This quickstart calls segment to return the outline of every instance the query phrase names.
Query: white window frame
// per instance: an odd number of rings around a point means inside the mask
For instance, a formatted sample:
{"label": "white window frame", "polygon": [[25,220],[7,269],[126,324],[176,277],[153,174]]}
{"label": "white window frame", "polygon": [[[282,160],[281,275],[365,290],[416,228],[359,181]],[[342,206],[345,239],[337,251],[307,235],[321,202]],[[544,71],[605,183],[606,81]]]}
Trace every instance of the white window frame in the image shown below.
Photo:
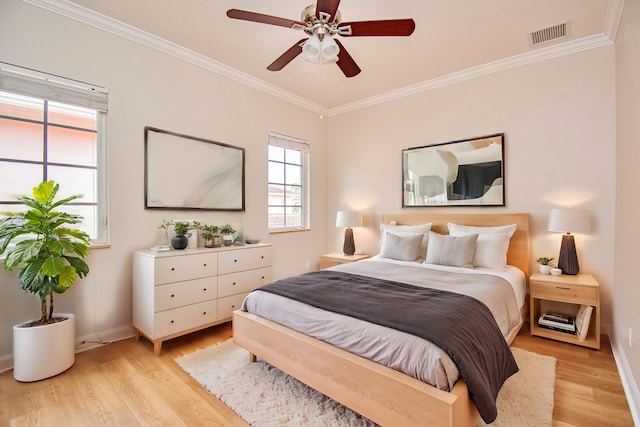
{"label": "white window frame", "polygon": [[[296,150],[300,152],[301,157],[302,177],[300,198],[301,202],[301,224],[297,226],[270,227],[268,217],[267,220],[269,231],[273,233],[295,231],[304,231],[310,229],[310,150],[310,145],[307,141],[293,137],[271,132],[268,137],[268,146],[275,146],[287,149]],[[269,184],[270,186],[269,177],[267,179],[267,189],[268,193],[267,198],[267,214],[269,217],[269,208],[275,206],[280,206],[270,204],[269,197]],[[272,161],[267,154],[267,166]]]}
{"label": "white window frame", "polygon": [[108,191],[106,135],[108,92],[106,88],[77,81],[5,63],[0,62],[0,91],[9,92],[21,95],[97,110],[97,157],[96,172],[98,182],[97,186],[96,235],[91,241],[93,247],[109,245],[108,212]]}

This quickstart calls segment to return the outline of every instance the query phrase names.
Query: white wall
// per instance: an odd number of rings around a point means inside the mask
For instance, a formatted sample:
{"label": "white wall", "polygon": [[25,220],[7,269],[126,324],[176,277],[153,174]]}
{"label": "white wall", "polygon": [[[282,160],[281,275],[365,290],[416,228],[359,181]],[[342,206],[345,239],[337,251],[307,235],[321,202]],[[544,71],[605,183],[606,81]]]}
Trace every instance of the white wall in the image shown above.
{"label": "white wall", "polygon": [[[610,325],[612,309],[615,187],[615,96],[614,47],[609,46],[508,70],[425,92],[384,104],[332,117],[330,121],[328,147],[330,168],[328,210],[329,250],[341,249],[342,231],[331,227],[336,210],[348,207],[370,213],[368,226],[355,230],[356,247],[370,253],[377,253],[378,235],[376,228],[382,213],[415,212],[431,210],[458,212],[530,212],[532,232],[531,260],[541,256],[558,257],[561,235],[545,231],[551,207],[562,205],[578,206],[589,211],[594,231],[588,235],[576,235],[576,243],[582,272],[592,273],[602,285],[603,322],[605,329]],[[490,134],[505,132],[506,207],[494,208],[401,208],[401,149]]]}
{"label": "white wall", "polygon": [[[638,118],[640,111],[640,83],[637,78],[640,67],[640,0],[627,0],[616,40],[617,121],[617,166],[616,170],[617,190],[616,200],[615,261],[613,312],[614,327],[612,333],[612,340],[615,345],[614,349],[621,353],[619,360],[622,364],[623,378],[630,386],[630,399],[636,423],[640,423],[640,393],[637,385],[640,380],[640,315],[638,311],[640,296],[640,283],[637,270],[638,256],[638,242],[640,238],[640,222],[638,216],[640,209],[640,191],[637,186],[640,181],[640,169],[637,164],[640,157],[640,122]],[[632,343],[629,345],[629,330],[632,330]]]}
{"label": "white wall", "polygon": [[[320,255],[326,251],[326,123],[317,114],[162,53],[17,0],[2,0],[0,12],[0,61],[6,62],[107,87],[109,91],[108,135],[110,248],[92,250],[87,260],[91,270],[89,276],[57,299],[57,310],[74,312],[77,317],[77,337],[91,337],[94,333],[122,335],[131,331],[131,285],[132,251],[162,243],[161,231],[156,227],[165,219],[197,219],[207,223],[220,224],[231,223],[241,227],[245,235],[274,243],[274,277],[279,278],[306,271],[307,260],[314,269]],[[144,210],[144,139],[143,128],[147,125],[230,144],[246,148],[246,211],[242,213]],[[311,177],[312,186],[311,215],[312,231],[269,236],[267,228],[266,166],[267,136],[271,130],[309,140],[312,152]],[[0,370],[12,352],[11,325],[40,315],[38,299],[19,290],[15,275],[2,271],[0,275]]]}

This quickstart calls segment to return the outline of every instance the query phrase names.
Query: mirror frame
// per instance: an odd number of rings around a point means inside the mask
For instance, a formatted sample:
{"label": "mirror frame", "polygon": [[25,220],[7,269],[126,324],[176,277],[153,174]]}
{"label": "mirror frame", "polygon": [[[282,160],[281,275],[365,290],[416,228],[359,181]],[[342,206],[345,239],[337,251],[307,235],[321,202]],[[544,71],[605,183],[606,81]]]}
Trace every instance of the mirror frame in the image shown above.
{"label": "mirror frame", "polygon": [[455,206],[505,206],[505,191],[504,132],[484,136],[404,149],[402,153],[402,207]]}
{"label": "mirror frame", "polygon": [[245,210],[245,149],[223,143],[180,134],[148,126],[144,128],[145,138],[145,209],[243,211]]}

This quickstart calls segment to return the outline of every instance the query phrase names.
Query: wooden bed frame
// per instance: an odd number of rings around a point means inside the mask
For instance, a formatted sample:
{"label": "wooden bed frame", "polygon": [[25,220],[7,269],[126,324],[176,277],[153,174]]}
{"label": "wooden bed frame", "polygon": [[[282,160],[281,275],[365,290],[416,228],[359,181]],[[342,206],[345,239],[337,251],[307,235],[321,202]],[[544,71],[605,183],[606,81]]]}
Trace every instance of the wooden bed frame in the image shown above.
{"label": "wooden bed frame", "polygon": [[[480,417],[469,396],[466,384],[460,379],[451,392],[445,392],[409,376],[290,329],[276,323],[242,311],[235,311],[233,317],[233,334],[235,343],[248,350],[252,361],[258,357],[324,394],[383,426],[473,426]],[[485,226],[516,224],[516,231],[511,239],[507,262],[522,269],[528,279],[529,273],[529,216],[525,213],[510,214],[392,214],[383,216],[383,224],[395,221],[397,225],[412,225],[432,223],[432,230],[444,234],[448,234],[447,221],[466,225]],[[523,320],[527,309],[523,308]]]}

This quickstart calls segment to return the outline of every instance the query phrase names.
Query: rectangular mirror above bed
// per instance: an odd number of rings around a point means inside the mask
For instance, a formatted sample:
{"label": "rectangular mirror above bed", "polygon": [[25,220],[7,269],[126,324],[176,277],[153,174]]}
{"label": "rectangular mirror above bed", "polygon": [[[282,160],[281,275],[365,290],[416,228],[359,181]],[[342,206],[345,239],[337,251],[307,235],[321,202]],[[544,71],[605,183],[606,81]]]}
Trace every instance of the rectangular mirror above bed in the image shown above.
{"label": "rectangular mirror above bed", "polygon": [[465,206],[505,206],[504,157],[504,132],[481,137],[448,142],[426,146],[404,149],[402,153],[403,171],[403,207],[438,206],[448,205]]}

